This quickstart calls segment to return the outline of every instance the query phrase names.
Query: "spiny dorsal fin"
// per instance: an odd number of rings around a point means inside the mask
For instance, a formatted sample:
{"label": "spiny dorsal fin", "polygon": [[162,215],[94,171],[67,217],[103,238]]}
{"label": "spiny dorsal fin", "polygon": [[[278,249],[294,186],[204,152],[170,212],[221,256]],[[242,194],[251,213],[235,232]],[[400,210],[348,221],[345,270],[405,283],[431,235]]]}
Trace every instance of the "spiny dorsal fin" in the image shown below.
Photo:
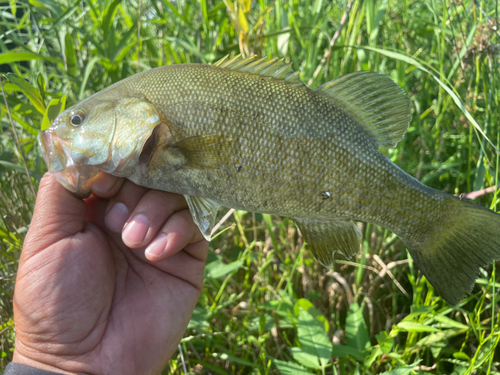
{"label": "spiny dorsal fin", "polygon": [[387,148],[394,148],[404,135],[411,119],[411,102],[399,85],[395,83],[389,78],[378,73],[360,71],[347,74],[327,83],[313,91],[325,94],[332,98],[338,106],[344,109],[359,121],[362,126],[373,136],[378,147]]}
{"label": "spiny dorsal fin", "polygon": [[255,55],[244,59],[240,54],[231,59],[228,59],[229,55],[225,56],[225,57],[213,64],[213,66],[230,70],[249,73],[286,81],[291,84],[296,84],[303,85],[300,79],[300,72],[292,70],[292,63],[285,63],[283,59],[274,58],[272,59],[265,58],[257,59]]}

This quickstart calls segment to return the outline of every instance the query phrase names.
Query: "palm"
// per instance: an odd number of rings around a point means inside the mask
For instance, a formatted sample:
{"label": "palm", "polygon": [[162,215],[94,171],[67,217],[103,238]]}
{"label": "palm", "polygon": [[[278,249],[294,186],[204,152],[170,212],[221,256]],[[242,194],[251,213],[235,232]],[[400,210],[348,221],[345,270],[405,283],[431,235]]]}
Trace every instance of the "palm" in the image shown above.
{"label": "palm", "polygon": [[[135,374],[158,373],[173,353],[183,334],[200,293],[203,275],[205,243],[195,243],[167,259],[157,263],[148,262],[141,250],[133,250],[124,245],[119,234],[109,232],[102,219],[107,201],[95,198],[86,203],[89,207],[86,222],[79,224],[64,216],[66,228],[61,232],[57,241],[40,245],[44,249],[32,255],[24,253],[18,276],[15,299],[16,323],[19,344],[15,351],[36,350],[50,356],[67,358],[66,370],[78,372]],[[86,206],[77,201],[77,207],[74,217],[85,215]],[[28,241],[34,241],[31,235]]]}

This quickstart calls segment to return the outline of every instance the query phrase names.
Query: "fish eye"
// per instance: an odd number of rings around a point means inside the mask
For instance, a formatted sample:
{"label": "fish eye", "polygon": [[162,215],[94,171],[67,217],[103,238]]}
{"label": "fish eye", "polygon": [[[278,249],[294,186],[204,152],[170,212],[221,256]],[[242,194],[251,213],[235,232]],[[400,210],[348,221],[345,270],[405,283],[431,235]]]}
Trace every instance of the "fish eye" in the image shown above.
{"label": "fish eye", "polygon": [[71,112],[69,120],[70,120],[70,124],[74,127],[78,127],[78,126],[82,125],[85,119],[85,112],[82,110],[78,109]]}

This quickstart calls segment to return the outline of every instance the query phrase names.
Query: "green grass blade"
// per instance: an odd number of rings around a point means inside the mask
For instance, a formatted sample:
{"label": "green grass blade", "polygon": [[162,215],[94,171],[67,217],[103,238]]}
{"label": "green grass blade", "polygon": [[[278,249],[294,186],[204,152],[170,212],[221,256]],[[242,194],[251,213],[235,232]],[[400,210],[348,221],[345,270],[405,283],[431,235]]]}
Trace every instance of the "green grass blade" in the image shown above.
{"label": "green grass blade", "polygon": [[18,87],[34,106],[41,114],[45,113],[45,106],[42,100],[40,93],[28,82],[24,79],[12,73],[10,73],[5,76],[10,82]]}

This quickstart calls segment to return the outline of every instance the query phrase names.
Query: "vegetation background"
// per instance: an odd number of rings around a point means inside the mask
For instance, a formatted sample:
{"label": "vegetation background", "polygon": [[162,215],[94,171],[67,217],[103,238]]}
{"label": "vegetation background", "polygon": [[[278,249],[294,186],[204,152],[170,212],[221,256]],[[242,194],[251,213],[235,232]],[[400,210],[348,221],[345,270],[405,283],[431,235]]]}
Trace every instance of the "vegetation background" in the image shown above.
{"label": "vegetation background", "polygon": [[[497,208],[499,157],[492,146],[500,147],[499,117],[500,85],[499,56],[500,44],[498,0],[333,0],[129,0],[12,0],[0,2],[0,67],[5,95],[0,102],[0,371],[11,360],[15,336],[11,303],[19,256],[32,213],[38,182],[45,169],[36,138],[41,128],[47,127],[63,106],[73,104],[116,81],[153,67],[181,63],[213,63],[227,54],[282,56],[301,72],[301,79],[313,87],[346,73],[362,69],[384,73],[401,85],[411,98],[414,114],[409,130],[396,149],[382,151],[401,168],[429,186],[455,194],[463,194],[492,209]],[[375,374],[387,371],[391,374],[500,374],[500,277],[493,266],[484,271],[472,294],[457,306],[445,304],[414,266],[403,244],[389,231],[364,223],[362,249],[356,259],[339,261],[334,270],[327,271],[314,260],[293,223],[285,218],[228,210],[210,248],[203,293],[177,354],[163,373],[262,374]]]}

